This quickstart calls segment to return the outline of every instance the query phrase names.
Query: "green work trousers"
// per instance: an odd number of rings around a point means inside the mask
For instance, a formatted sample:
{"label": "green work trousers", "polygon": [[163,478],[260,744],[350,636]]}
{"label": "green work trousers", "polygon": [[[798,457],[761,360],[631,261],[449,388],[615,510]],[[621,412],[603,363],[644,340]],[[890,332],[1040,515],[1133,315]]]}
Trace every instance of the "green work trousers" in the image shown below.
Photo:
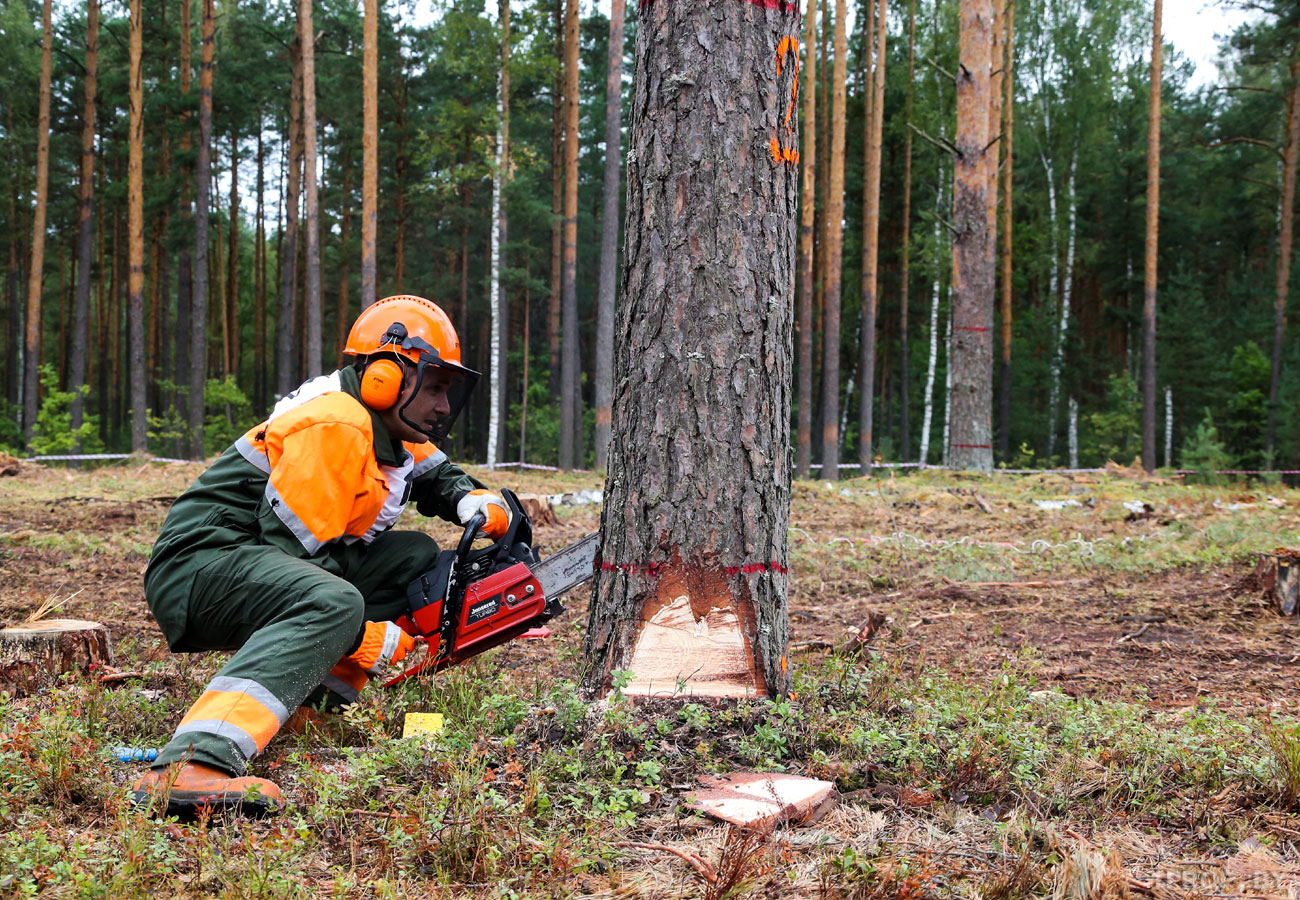
{"label": "green work trousers", "polygon": [[[409,583],[432,566],[439,550],[431,537],[420,532],[386,531],[369,543],[334,548],[329,566],[342,574],[332,574],[315,561],[292,558],[273,546],[255,544],[233,547],[196,572],[188,604],[183,645],[194,650],[236,650],[207,691],[248,693],[273,712],[281,723],[307,699],[327,699],[322,684],[333,666],[355,649],[364,621],[394,621],[409,609],[406,593]],[[156,767],[187,759],[242,776],[249,758],[261,750],[247,739],[224,736],[221,719],[200,717],[198,722],[184,723],[159,756]]]}

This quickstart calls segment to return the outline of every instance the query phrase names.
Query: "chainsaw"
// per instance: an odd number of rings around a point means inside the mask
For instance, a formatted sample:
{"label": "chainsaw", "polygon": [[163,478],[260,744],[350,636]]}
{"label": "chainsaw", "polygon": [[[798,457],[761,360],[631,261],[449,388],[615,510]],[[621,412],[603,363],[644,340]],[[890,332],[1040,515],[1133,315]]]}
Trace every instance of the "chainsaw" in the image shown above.
{"label": "chainsaw", "polygon": [[418,674],[439,671],[521,636],[564,612],[558,597],[589,579],[593,574],[599,534],[594,533],[542,560],[533,547],[532,523],[515,493],[507,489],[501,494],[510,511],[510,524],[504,535],[490,546],[474,550],[475,537],[486,520],[481,512],[469,520],[455,550],[441,550],[432,568],[413,581],[408,588],[409,611],[395,622],[410,635],[426,642],[429,649],[421,662],[384,683],[386,688]]}

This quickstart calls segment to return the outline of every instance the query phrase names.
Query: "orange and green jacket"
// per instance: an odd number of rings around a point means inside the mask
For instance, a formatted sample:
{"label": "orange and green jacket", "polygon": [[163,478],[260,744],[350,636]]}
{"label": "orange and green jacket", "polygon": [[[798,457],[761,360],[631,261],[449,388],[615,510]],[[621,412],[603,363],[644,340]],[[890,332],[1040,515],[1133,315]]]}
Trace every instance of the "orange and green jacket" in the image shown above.
{"label": "orange and green jacket", "polygon": [[268,420],[251,429],[222,454],[173,505],[156,542],[145,576],[146,599],[173,649],[183,633],[193,574],[231,547],[252,544],[269,545],[294,558],[307,560],[340,575],[345,554],[363,552],[366,544],[395,524],[407,504],[413,502],[420,513],[458,523],[456,504],[467,491],[484,486],[455,465],[431,443],[411,444],[392,440],[377,415],[360,401],[358,375],[347,368],[310,380],[279,401]]}

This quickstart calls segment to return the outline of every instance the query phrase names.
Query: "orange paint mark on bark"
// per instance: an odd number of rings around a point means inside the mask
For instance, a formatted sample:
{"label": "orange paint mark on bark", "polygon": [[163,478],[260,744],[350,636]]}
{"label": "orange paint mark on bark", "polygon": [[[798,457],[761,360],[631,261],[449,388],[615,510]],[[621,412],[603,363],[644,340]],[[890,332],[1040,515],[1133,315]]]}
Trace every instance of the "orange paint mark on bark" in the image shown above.
{"label": "orange paint mark on bark", "polygon": [[[789,104],[782,125],[777,127],[779,133],[783,125],[786,134],[793,135],[793,115],[797,100],[799,84],[799,44],[797,38],[786,36],[779,41],[776,53],[776,73],[778,77],[783,73],[787,55],[793,54],[793,78]],[[775,164],[787,163],[797,165],[799,161],[799,152],[796,147],[783,147],[780,133],[770,141],[770,151]]]}

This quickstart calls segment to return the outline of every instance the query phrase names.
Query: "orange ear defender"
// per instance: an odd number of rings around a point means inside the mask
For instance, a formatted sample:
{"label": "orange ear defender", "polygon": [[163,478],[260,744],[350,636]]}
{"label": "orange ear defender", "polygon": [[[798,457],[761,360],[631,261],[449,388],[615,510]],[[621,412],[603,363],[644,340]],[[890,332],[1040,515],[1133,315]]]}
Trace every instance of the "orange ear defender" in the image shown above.
{"label": "orange ear defender", "polygon": [[391,359],[379,359],[369,363],[362,374],[360,388],[361,399],[370,408],[376,410],[385,410],[394,406],[400,398],[404,375],[401,364]]}

